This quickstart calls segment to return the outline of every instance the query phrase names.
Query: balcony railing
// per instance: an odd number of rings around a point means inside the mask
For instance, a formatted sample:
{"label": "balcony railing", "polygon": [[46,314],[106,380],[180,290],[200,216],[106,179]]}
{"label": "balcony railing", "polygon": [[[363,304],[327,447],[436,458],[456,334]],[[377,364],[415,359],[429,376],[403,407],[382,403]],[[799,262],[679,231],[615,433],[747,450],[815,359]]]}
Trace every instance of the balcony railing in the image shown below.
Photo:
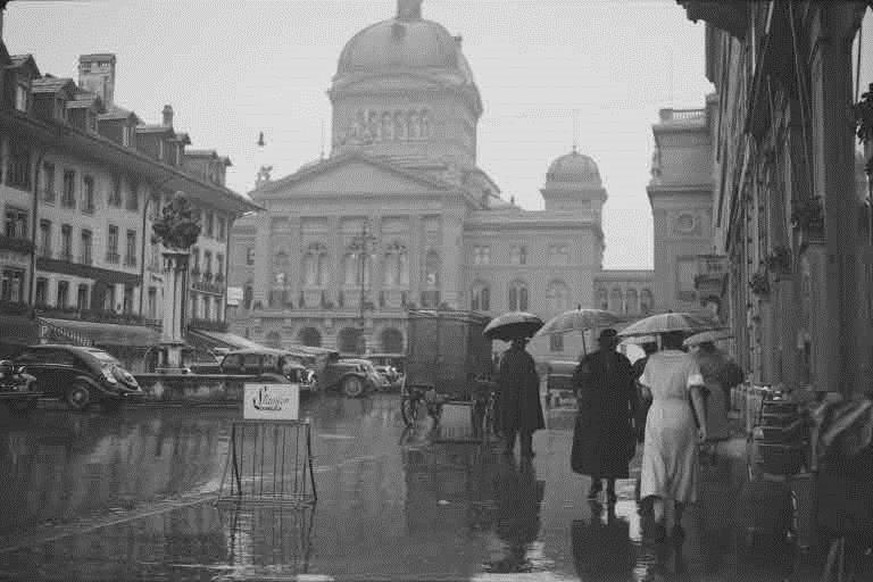
{"label": "balcony railing", "polygon": [[58,253],[58,260],[64,261],[67,262],[72,262],[72,252],[69,250],[63,250]]}
{"label": "balcony railing", "polygon": [[136,267],[137,263],[137,260],[135,256],[126,256],[124,262],[125,266],[132,267]]}
{"label": "balcony railing", "polygon": [[8,250],[23,253],[30,253],[34,247],[33,243],[28,238],[12,237],[4,235],[0,235],[0,249]]}
{"label": "balcony railing", "polygon": [[120,260],[120,254],[116,252],[108,252],[106,256],[106,259],[108,263],[113,264],[119,264]]}

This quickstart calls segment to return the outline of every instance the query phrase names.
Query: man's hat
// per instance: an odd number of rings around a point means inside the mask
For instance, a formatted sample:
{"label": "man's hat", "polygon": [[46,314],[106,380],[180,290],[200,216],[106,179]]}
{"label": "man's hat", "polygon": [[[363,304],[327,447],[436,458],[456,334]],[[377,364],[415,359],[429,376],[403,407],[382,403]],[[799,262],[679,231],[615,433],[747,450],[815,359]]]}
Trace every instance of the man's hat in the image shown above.
{"label": "man's hat", "polygon": [[617,340],[617,330],[612,328],[608,328],[601,331],[598,338],[599,341],[612,340]]}

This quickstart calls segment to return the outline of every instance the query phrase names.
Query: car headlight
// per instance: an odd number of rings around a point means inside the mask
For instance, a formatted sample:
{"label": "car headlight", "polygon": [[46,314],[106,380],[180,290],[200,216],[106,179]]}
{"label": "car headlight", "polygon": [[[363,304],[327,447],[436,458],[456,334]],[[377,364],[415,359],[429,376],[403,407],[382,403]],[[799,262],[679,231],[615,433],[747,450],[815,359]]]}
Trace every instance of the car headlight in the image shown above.
{"label": "car headlight", "polygon": [[115,376],[113,370],[111,366],[106,367],[102,368],[102,374],[104,379],[110,384],[117,384],[118,381]]}

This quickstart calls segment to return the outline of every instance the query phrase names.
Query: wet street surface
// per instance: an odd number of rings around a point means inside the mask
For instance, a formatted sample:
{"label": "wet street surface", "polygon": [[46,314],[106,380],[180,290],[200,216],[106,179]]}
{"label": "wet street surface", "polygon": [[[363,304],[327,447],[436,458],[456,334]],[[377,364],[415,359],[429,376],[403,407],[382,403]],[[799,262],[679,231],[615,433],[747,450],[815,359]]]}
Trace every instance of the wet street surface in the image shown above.
{"label": "wet street surface", "polygon": [[399,414],[399,396],[382,394],[356,401],[327,395],[303,403],[303,415],[312,418],[314,469],[318,500],[312,509],[215,503],[224,473],[231,423],[242,414],[235,409],[135,407],[112,414],[99,411],[77,414],[62,410],[36,410],[29,418],[2,417],[0,428],[0,580],[412,580],[607,580],[772,581],[817,579],[816,571],[784,546],[745,549],[733,515],[742,471],[729,467],[708,467],[701,488],[701,502],[685,517],[687,539],[656,545],[646,540],[633,496],[634,480],[620,481],[615,510],[584,499],[589,481],[569,471],[573,411],[549,410],[547,430],[536,433],[532,463],[503,455],[499,444],[442,443],[426,421],[407,431]]}

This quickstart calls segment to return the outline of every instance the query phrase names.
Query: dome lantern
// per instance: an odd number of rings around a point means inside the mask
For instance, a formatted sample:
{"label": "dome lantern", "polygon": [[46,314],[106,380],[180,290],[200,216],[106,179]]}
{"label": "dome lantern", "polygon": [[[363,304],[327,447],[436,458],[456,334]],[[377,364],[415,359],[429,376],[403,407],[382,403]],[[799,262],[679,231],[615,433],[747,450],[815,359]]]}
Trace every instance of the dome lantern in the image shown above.
{"label": "dome lantern", "polygon": [[397,20],[416,20],[421,19],[421,8],[422,0],[398,0]]}

